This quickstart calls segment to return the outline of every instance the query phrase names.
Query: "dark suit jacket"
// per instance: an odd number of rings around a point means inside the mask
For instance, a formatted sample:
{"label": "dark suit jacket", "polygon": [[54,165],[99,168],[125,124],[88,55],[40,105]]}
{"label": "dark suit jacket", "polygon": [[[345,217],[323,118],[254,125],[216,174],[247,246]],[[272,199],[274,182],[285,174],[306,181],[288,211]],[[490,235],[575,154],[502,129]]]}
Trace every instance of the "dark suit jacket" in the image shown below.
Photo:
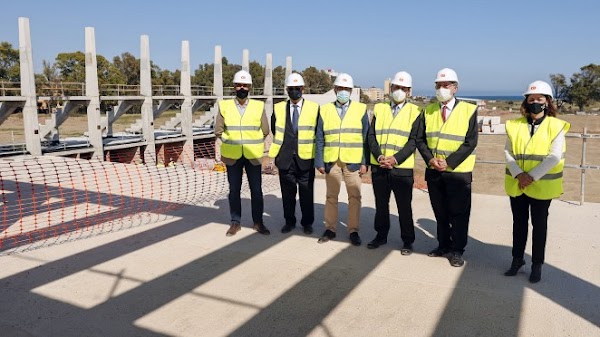
{"label": "dark suit jacket", "polygon": [[[423,117],[422,113],[413,123],[408,140],[404,147],[399,151],[394,154],[394,157],[398,163],[402,163],[415,152],[416,146],[416,139],[420,123]],[[375,127],[376,123],[376,117],[373,115],[369,130],[367,140],[371,152],[376,159],[382,155],[381,147],[377,140]],[[394,175],[401,176],[413,176],[413,169],[399,168],[393,168],[390,172]],[[390,170],[380,168],[379,165],[373,165],[368,158],[370,165],[373,172],[380,170],[390,171]]]}
{"label": "dark suit jacket", "polygon": [[[275,165],[282,170],[288,170],[295,161],[299,168],[304,171],[314,169],[314,159],[305,160],[300,158],[297,154],[298,144],[298,139],[292,128],[292,122],[290,116],[290,102],[288,99],[286,106],[286,118],[284,138],[279,152],[275,159]],[[276,120],[276,114],[273,112],[271,119],[271,130],[273,134],[275,134]]]}
{"label": "dark suit jacket", "polygon": [[[475,149],[477,145],[478,137],[477,110],[468,122],[469,123],[468,130],[463,143],[457,150],[446,158],[446,162],[449,167],[454,168],[460,165]],[[417,134],[417,147],[427,166],[433,155],[427,144],[425,118],[421,118],[420,123],[419,130]],[[451,174],[462,180],[466,183],[470,183],[472,180],[472,172],[440,172],[434,169],[427,168],[425,174],[425,179],[427,180],[439,178],[442,174]],[[457,98],[455,106],[461,103]]]}

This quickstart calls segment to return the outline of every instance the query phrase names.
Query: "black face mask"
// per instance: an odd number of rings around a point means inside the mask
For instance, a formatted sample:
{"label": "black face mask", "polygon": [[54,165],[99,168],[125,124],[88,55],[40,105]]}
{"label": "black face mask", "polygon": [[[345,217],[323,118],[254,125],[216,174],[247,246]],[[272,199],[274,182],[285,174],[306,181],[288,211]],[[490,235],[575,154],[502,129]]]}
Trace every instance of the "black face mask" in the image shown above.
{"label": "black face mask", "polygon": [[530,114],[538,114],[543,111],[545,111],[546,108],[545,104],[535,103],[527,103],[525,107],[527,112]]}
{"label": "black face mask", "polygon": [[290,88],[288,89],[287,90],[288,94],[291,100],[297,100],[301,98],[302,96],[302,90],[299,88]]}
{"label": "black face mask", "polygon": [[236,97],[240,99],[246,99],[249,93],[249,91],[245,89],[241,88],[237,90],[236,91]]}

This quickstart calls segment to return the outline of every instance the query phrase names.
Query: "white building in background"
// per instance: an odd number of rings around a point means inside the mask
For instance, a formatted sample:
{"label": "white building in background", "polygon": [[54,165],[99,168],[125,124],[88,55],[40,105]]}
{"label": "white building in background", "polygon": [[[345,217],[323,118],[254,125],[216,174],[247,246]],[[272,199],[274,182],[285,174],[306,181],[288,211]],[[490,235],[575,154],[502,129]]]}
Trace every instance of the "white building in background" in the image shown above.
{"label": "white building in background", "polygon": [[384,90],[380,88],[372,87],[370,88],[364,88],[362,89],[362,93],[369,97],[369,100],[373,102],[380,101],[384,100]]}
{"label": "white building in background", "polygon": [[384,90],[384,96],[388,96],[389,98],[390,90],[391,79],[389,78],[384,81],[384,87],[383,92]]}

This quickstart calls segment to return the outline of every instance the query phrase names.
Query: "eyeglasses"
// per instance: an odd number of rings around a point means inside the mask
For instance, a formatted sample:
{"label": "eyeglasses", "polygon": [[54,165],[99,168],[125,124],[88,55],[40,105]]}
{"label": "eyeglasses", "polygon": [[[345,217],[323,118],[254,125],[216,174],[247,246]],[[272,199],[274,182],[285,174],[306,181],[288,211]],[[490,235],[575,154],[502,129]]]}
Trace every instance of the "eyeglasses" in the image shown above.
{"label": "eyeglasses", "polygon": [[401,90],[407,93],[412,89],[410,87],[406,87],[394,85],[391,87],[391,90],[392,92],[397,90]]}
{"label": "eyeglasses", "polygon": [[435,84],[435,89],[444,88],[449,88],[453,86],[456,86],[456,83],[452,82],[439,82]]}

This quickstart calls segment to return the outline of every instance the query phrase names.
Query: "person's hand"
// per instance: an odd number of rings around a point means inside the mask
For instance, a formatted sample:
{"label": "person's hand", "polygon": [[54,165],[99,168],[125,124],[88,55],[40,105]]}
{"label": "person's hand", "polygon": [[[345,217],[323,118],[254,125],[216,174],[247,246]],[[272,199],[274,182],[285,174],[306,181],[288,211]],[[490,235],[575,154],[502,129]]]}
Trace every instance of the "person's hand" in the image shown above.
{"label": "person's hand", "polygon": [[439,168],[438,171],[442,172],[446,171],[447,167],[447,163],[446,163],[445,159],[441,158],[438,158],[438,164]]}
{"label": "person's hand", "polygon": [[367,166],[365,165],[361,165],[360,167],[359,174],[361,175],[366,173],[367,171]]}
{"label": "person's hand", "polygon": [[522,189],[523,189],[530,185],[532,182],[533,184],[533,178],[527,173],[523,172],[516,176],[517,180],[518,178],[519,188]]}
{"label": "person's hand", "polygon": [[317,169],[321,174],[325,174],[325,169],[324,167],[320,167]]}
{"label": "person's hand", "polygon": [[441,172],[445,171],[445,168],[442,167],[440,163],[440,159],[438,158],[431,158],[429,162],[429,166],[430,166],[434,169]]}
{"label": "person's hand", "polygon": [[395,158],[392,156],[387,156],[389,157],[385,157],[380,166],[381,167],[387,169],[392,169],[396,162]]}

